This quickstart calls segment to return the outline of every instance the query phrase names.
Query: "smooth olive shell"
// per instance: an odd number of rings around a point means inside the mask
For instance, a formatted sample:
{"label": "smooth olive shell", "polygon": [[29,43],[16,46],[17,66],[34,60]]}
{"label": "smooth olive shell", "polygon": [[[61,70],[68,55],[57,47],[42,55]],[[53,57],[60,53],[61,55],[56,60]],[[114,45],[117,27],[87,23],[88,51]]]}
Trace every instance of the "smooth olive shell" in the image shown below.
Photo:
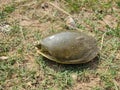
{"label": "smooth olive shell", "polygon": [[98,53],[98,51],[99,51],[97,47],[96,40],[91,36],[85,34],[85,33],[74,31],[64,31],[66,32],[61,32],[47,37],[41,40],[40,42],[41,43],[36,46],[40,49],[40,54],[49,59],[55,61],[59,63],[68,64],[76,64],[88,62],[94,58],[95,58]]}

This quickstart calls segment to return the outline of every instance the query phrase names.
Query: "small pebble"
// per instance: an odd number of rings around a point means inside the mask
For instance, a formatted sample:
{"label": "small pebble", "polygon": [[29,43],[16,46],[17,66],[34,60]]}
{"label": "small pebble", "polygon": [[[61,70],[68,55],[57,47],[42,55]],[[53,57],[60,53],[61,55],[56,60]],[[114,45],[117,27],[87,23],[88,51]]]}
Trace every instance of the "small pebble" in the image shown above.
{"label": "small pebble", "polygon": [[77,79],[77,75],[78,74],[74,73],[72,75],[71,73],[71,77],[74,78],[72,79],[76,81]]}
{"label": "small pebble", "polygon": [[42,3],[41,6],[41,8],[45,10],[47,7],[48,9],[48,4],[46,3]]}
{"label": "small pebble", "polygon": [[11,26],[7,24],[5,25],[0,25],[0,31],[3,32],[10,32],[12,28],[11,27]]}
{"label": "small pebble", "polygon": [[66,25],[67,25],[69,29],[75,29],[76,28],[76,24],[73,18],[69,16],[66,18]]}

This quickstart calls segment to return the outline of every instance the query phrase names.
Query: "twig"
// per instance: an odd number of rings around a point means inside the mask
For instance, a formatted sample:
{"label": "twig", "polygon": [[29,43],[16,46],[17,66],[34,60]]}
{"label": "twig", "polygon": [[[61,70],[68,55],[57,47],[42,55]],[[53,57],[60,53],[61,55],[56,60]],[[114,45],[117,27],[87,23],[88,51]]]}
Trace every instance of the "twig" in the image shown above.
{"label": "twig", "polygon": [[22,37],[22,47],[24,51],[25,48],[25,39],[23,31],[21,26],[20,25],[20,29]]}
{"label": "twig", "polygon": [[23,42],[24,44],[25,39],[22,27],[20,27],[21,34],[22,36]]}
{"label": "twig", "polygon": [[106,34],[106,32],[102,35],[101,44],[100,50],[102,50],[103,45],[104,41],[104,38]]}
{"label": "twig", "polygon": [[59,7],[54,4],[50,2],[46,2],[51,5],[60,11],[69,16],[71,16],[69,13]]}
{"label": "twig", "polygon": [[[22,37],[23,45],[25,43],[25,39],[23,31],[23,28],[24,27],[20,26],[20,30]],[[20,18],[19,21],[20,23],[22,20],[22,18]],[[19,11],[20,13],[20,8]]]}
{"label": "twig", "polygon": [[1,55],[0,60],[7,60],[9,58],[6,56],[2,56]]}

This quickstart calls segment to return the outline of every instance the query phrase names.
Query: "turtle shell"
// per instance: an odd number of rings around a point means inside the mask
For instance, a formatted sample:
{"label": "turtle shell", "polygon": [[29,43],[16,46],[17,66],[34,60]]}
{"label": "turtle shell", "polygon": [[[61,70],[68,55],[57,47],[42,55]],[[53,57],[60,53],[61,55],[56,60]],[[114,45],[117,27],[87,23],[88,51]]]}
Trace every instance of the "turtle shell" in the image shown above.
{"label": "turtle shell", "polygon": [[59,63],[68,64],[75,64],[84,63],[88,62],[97,56],[99,50],[98,50],[97,46],[96,41],[92,36],[86,35],[86,34],[82,32],[72,31],[64,31],[66,32],[61,32],[47,37],[41,40],[40,42],[37,46],[38,50],[39,48],[39,53],[43,56],[51,60],[55,61]]}

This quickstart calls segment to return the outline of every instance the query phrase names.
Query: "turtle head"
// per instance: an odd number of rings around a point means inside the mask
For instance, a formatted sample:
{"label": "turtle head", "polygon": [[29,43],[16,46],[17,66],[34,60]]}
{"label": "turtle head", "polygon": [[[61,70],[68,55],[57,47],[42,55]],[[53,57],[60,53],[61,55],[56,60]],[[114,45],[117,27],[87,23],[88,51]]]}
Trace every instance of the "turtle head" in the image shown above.
{"label": "turtle head", "polygon": [[46,44],[42,41],[41,40],[39,41],[34,42],[34,44],[35,48],[41,51],[48,51]]}
{"label": "turtle head", "polygon": [[42,48],[41,47],[41,41],[37,41],[32,44],[38,49]]}

